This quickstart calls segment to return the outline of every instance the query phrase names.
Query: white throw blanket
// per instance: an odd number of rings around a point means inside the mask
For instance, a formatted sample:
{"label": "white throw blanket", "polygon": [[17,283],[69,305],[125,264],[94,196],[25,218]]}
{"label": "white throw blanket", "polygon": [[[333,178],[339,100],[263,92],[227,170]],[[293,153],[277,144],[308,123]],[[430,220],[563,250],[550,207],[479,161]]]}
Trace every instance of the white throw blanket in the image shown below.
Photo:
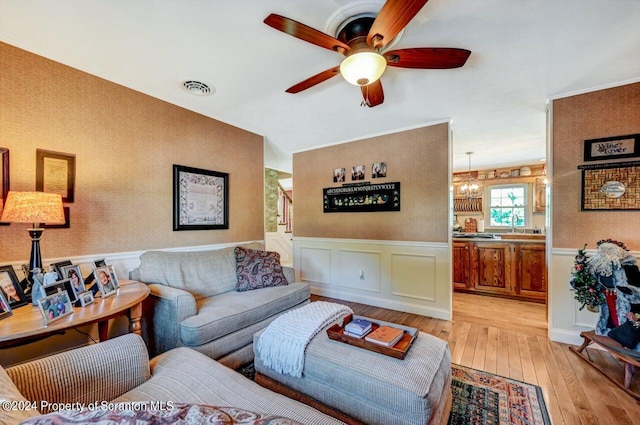
{"label": "white throw blanket", "polygon": [[321,301],[317,301],[287,312],[276,319],[267,327],[261,335],[255,348],[255,352],[265,366],[270,368],[281,374],[286,374],[296,377],[301,377],[304,366],[305,349],[310,340],[324,327],[353,312],[351,308],[340,304]]}

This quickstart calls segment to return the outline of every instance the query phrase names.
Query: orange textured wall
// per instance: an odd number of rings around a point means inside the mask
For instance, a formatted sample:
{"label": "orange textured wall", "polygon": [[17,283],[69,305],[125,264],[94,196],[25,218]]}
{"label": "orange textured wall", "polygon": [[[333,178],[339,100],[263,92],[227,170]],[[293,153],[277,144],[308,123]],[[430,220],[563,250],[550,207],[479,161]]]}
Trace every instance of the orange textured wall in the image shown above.
{"label": "orange textured wall", "polygon": [[[581,171],[577,167],[583,163],[584,140],[640,133],[640,82],[622,86],[569,97],[553,101],[553,180],[552,203],[553,243],[554,248],[580,248],[586,243],[592,249],[596,247],[596,242],[601,239],[610,238],[622,241],[632,250],[640,250],[640,211],[581,211]],[[633,159],[600,161],[592,163],[629,161]]]}
{"label": "orange textured wall", "polygon": [[[11,190],[34,190],[36,149],[76,154],[75,202],[70,204],[70,229],[46,229],[41,243],[43,258],[49,258],[223,243],[263,239],[263,137],[203,116],[0,42],[0,146],[10,149]],[[230,199],[229,230],[172,231],[172,167],[173,163],[187,166],[229,173]],[[27,261],[30,250],[30,241],[26,229],[29,225],[0,226],[0,262]]]}
{"label": "orange textured wall", "polygon": [[[396,133],[294,154],[293,163],[294,197],[294,236],[329,238],[441,242],[447,242],[448,204],[448,145],[448,124],[439,124],[432,126]],[[323,213],[323,188],[338,187],[343,183],[333,183],[333,171],[337,168],[345,168],[347,172],[347,183],[351,183],[350,176],[351,166],[366,165],[365,181],[373,183],[401,182],[401,212]],[[387,178],[371,179],[371,167],[373,162],[387,162]]]}

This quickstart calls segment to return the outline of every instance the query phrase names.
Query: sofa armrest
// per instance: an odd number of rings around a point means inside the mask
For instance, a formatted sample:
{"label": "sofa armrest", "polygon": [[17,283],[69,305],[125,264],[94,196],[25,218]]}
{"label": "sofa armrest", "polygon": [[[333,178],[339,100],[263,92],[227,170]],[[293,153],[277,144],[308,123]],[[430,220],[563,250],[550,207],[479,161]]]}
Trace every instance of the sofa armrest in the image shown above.
{"label": "sofa armrest", "polygon": [[295,278],[295,271],[293,267],[286,266],[282,266],[284,276],[289,284],[295,283],[296,279]]}
{"label": "sofa armrest", "polygon": [[196,300],[192,294],[183,290],[159,284],[148,284],[150,291],[150,296],[145,300],[143,321],[148,322],[143,324],[151,355],[154,356],[181,345],[180,340],[180,323],[187,318],[197,314]]}
{"label": "sofa armrest", "polygon": [[[31,401],[46,401],[50,403],[89,403],[97,401],[109,401],[116,398],[147,381],[151,376],[149,366],[149,357],[145,344],[141,337],[135,334],[126,334],[119,337],[96,344],[75,349],[14,366],[6,369],[7,374],[24,397]],[[50,411],[45,405],[39,404],[40,413],[46,413]]]}

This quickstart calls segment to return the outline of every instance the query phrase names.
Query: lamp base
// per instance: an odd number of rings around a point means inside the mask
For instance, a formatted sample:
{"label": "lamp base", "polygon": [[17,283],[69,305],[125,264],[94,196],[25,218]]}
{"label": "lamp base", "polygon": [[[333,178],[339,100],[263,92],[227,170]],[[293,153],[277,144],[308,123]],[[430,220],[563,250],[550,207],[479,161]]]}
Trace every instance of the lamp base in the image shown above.
{"label": "lamp base", "polygon": [[39,242],[44,229],[35,227],[30,229],[27,229],[32,240],[31,255],[30,253],[29,268],[27,278],[29,285],[33,285],[34,281],[33,275],[38,273],[42,271],[42,262]]}

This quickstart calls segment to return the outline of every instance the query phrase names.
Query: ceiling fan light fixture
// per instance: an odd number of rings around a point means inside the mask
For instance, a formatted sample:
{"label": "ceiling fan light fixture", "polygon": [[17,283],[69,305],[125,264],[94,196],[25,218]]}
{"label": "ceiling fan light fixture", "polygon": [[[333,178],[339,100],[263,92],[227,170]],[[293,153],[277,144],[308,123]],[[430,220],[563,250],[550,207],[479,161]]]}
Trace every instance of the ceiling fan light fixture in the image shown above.
{"label": "ceiling fan light fixture", "polygon": [[344,79],[351,84],[358,86],[366,86],[378,80],[385,71],[387,63],[385,58],[377,52],[366,51],[354,53],[346,57],[342,62],[340,66],[340,72]]}

